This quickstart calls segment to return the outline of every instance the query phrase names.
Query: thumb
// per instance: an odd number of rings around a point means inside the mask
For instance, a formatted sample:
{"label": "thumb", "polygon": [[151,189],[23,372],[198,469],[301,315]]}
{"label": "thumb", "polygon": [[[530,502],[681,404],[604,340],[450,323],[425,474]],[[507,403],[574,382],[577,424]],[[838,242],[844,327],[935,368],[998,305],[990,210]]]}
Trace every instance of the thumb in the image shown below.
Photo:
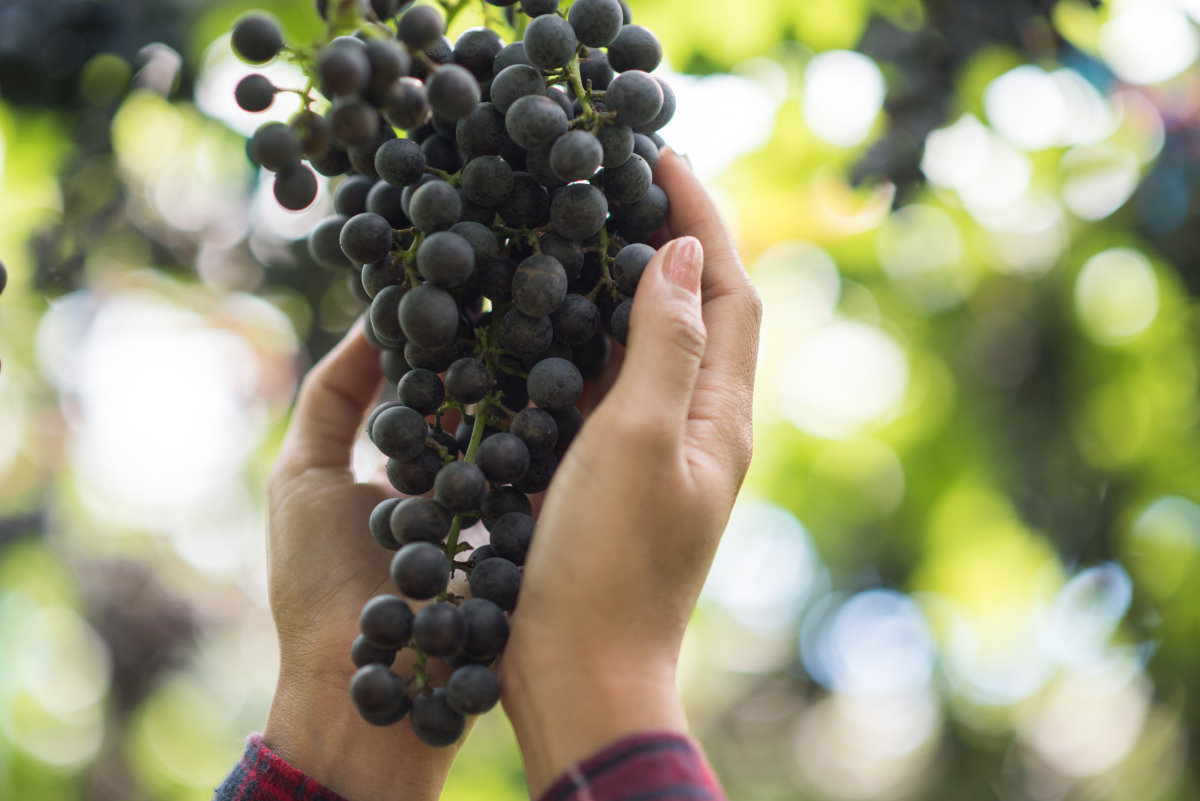
{"label": "thumb", "polygon": [[653,417],[662,433],[681,437],[688,418],[691,400],[707,339],[702,313],[700,288],[704,262],[703,247],[695,237],[684,237],[672,241],[658,251],[645,268],[637,287],[636,298],[632,305],[627,351],[620,374],[611,394],[619,399],[613,406],[624,409],[633,408]]}

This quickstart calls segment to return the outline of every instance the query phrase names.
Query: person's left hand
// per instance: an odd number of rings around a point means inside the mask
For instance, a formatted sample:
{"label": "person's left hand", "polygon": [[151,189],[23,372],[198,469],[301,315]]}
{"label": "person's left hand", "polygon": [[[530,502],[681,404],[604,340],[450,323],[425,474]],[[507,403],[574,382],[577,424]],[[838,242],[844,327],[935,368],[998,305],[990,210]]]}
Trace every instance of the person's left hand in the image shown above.
{"label": "person's left hand", "polygon": [[[268,578],[270,603],[281,645],[281,672],[263,736],[264,743],[300,771],[351,801],[384,801],[438,798],[458,747],[432,748],[419,741],[406,718],[396,725],[381,729],[362,720],[349,697],[348,684],[356,669],[349,655],[362,607],[372,596],[397,592],[390,579],[391,552],[379,546],[365,525],[374,506],[397,493],[380,476],[370,483],[356,483],[350,464],[353,445],[382,383],[377,353],[366,340],[358,324],[349,335],[309,372],[302,385],[294,415],[268,483]],[[393,669],[404,677],[412,673],[412,650],[402,650]]]}

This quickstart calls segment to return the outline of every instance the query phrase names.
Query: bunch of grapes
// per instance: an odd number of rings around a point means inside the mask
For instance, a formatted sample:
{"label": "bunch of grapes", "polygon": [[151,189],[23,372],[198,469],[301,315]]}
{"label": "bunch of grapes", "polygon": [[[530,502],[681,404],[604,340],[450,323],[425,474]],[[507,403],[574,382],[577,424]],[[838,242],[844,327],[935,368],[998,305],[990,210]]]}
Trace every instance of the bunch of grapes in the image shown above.
{"label": "bunch of grapes", "polygon": [[[234,28],[232,46],[245,61],[262,64],[284,51],[310,74],[304,108],[287,124],[267,123],[251,139],[251,156],[275,174],[274,195],[286,209],[306,208],[317,195],[316,173],[342,177],[332,197],[336,214],[316,224],[308,243],[315,261],[332,270],[350,270],[356,291],[371,302],[364,328],[398,397],[375,408],[366,427],[371,440],[388,457],[387,478],[406,498],[383,501],[370,515],[369,532],[381,546],[396,551],[390,571],[399,594],[380,595],[365,605],[351,656],[358,667],[349,693],[366,721],[385,726],[407,717],[423,742],[444,747],[459,740],[468,717],[495,706],[501,690],[491,666],[508,641],[508,614],[517,604],[525,558],[536,528],[529,496],[544,491],[583,420],[577,406],[587,379],[601,374],[610,358],[610,338],[625,344],[636,285],[655,250],[648,243],[667,220],[668,198],[651,180],[663,141],[657,133],[675,114],[675,95],[655,74],[663,53],[653,32],[633,24],[622,0],[575,0],[567,10],[550,0],[478,0],[489,26],[467,30],[452,44],[443,34],[469,0],[436,7],[384,0],[330,0],[316,5],[328,24],[327,41],[308,51],[286,48],[276,23],[261,14],[244,17]],[[269,108],[278,89],[262,75],[250,75],[237,86],[236,101],[250,112]],[[399,677],[391,669],[399,649],[416,651],[414,675]],[[482,520],[491,542],[472,550],[459,533]],[[428,659],[444,659],[453,670],[440,687],[427,668]],[[451,591],[451,579],[459,570],[467,575],[469,598]],[[314,90],[330,102],[327,112],[317,113]],[[442,425],[452,412],[462,420],[453,433]],[[515,41],[507,45],[495,28],[502,25]]]}

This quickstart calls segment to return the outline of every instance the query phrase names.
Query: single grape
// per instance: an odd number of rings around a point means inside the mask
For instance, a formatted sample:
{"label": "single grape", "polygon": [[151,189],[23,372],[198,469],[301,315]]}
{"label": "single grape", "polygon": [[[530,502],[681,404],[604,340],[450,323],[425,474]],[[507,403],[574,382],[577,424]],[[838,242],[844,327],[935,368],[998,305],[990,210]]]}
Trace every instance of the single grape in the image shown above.
{"label": "single grape", "polygon": [[252,14],[243,17],[237,21],[232,32],[231,45],[235,53],[244,60],[253,64],[266,63],[275,57],[283,47],[283,38],[278,24],[271,18],[261,14]]}
{"label": "single grape", "polygon": [[623,18],[622,8],[618,0],[575,0],[570,9],[567,19],[580,43],[590,47],[602,47],[610,44],[622,30]]}
{"label": "single grape", "polygon": [[318,184],[315,174],[308,166],[297,164],[280,171],[276,176],[273,188],[273,192],[276,199],[282,207],[291,211],[300,211],[305,209],[313,203],[318,191]]}
{"label": "single grape", "polygon": [[387,121],[396,127],[408,131],[416,129],[426,122],[431,113],[424,85],[420,81],[410,77],[404,77],[394,82],[381,93],[380,108]]}
{"label": "single grape", "polygon": [[487,493],[487,479],[477,465],[459,461],[445,465],[439,472],[434,483],[434,498],[452,512],[456,514],[479,511]]}
{"label": "single grape", "polygon": [[398,384],[397,393],[400,402],[414,409],[423,415],[433,414],[440,408],[445,398],[445,391],[441,378],[434,372],[428,369],[414,368],[403,377]]}
{"label": "single grape", "polygon": [[446,372],[445,384],[447,395],[460,403],[471,404],[480,402],[491,389],[491,379],[488,369],[480,359],[473,357],[465,357],[454,362]]}
{"label": "single grape", "polygon": [[519,513],[508,513],[496,521],[490,530],[490,542],[497,556],[508,560],[517,565],[523,565],[535,531],[535,521],[531,516]]}
{"label": "single grape", "polygon": [[432,598],[445,590],[450,576],[450,565],[444,553],[437,546],[427,542],[415,542],[404,545],[396,554],[391,564],[391,577],[402,594],[410,598],[421,600]]}
{"label": "single grape", "polygon": [[617,167],[624,163],[633,154],[635,147],[635,138],[632,130],[629,126],[612,124],[601,127],[596,135],[604,151],[602,166],[606,168]]}
{"label": "single grape", "polygon": [[489,544],[485,544],[472,550],[468,562],[469,566],[473,569],[475,565],[484,560],[495,556],[494,551]]}
{"label": "single grape", "polygon": [[608,212],[608,205],[603,193],[595,187],[585,183],[575,183],[567,186],[555,193],[551,200],[550,213],[552,223],[556,232],[567,238],[579,241],[585,240],[597,234],[604,225]]}
{"label": "single grape", "polygon": [[608,109],[617,113],[616,123],[636,127],[649,122],[657,116],[662,108],[664,100],[661,84],[652,76],[641,70],[632,70],[623,72],[615,78],[606,91],[605,102]]}
{"label": "single grape", "polygon": [[546,90],[545,79],[541,70],[529,64],[518,63],[507,67],[497,74],[492,82],[490,92],[491,101],[501,114],[506,113],[511,105],[520,97],[544,95]]}
{"label": "single grape", "polygon": [[[490,659],[500,654],[506,645],[509,635],[509,624],[503,610],[493,602],[484,598],[471,598],[462,603],[459,608],[465,624],[466,636],[462,651],[470,657],[478,659]],[[490,547],[486,545],[475,550],[472,554],[472,558],[478,553]]]}
{"label": "single grape", "polygon": [[530,454],[534,456],[541,456],[552,452],[557,442],[558,436],[557,426],[552,415],[541,408],[529,408],[521,411],[514,417],[509,431],[524,442]]}
{"label": "single grape", "polygon": [[476,28],[465,31],[454,44],[454,62],[470,71],[474,78],[481,84],[491,80],[494,74],[492,68],[495,59],[505,45],[498,34],[486,28]]}
{"label": "single grape", "polygon": [[603,147],[598,139],[587,131],[573,130],[556,139],[549,152],[550,166],[559,178],[567,182],[590,179],[602,163],[604,156]]}
{"label": "single grape", "polygon": [[532,516],[532,505],[527,496],[511,486],[502,486],[492,490],[480,509],[485,526],[489,528],[498,518],[510,512],[521,512]]}
{"label": "single grape", "polygon": [[585,88],[590,86],[594,91],[604,91],[612,81],[615,73],[605,53],[598,49],[588,48],[586,54],[581,58],[579,63],[582,82]]}
{"label": "single grape", "polygon": [[339,240],[343,228],[348,218],[341,215],[326,218],[318,223],[309,234],[308,241],[308,250],[313,259],[319,264],[329,269],[335,269],[350,268],[354,266],[341,249]]}
{"label": "single grape", "polygon": [[536,355],[549,348],[553,340],[553,326],[548,317],[530,317],[514,307],[508,311],[502,319],[500,333],[500,344],[513,355],[524,358]]}
{"label": "single grape", "polygon": [[379,648],[396,650],[405,647],[413,633],[414,613],[404,600],[394,595],[380,595],[369,600],[363,608],[359,620],[360,630],[369,643]]}
{"label": "single grape", "polygon": [[348,218],[366,212],[366,199],[369,192],[376,182],[369,178],[361,176],[349,176],[340,182],[333,194],[333,203],[335,212]]}
{"label": "single grape", "polygon": [[435,71],[427,81],[427,96],[434,113],[455,122],[471,113],[480,99],[480,91],[479,84],[469,70],[456,64],[447,64]]}
{"label": "single grape", "polygon": [[412,460],[406,461],[395,459],[388,459],[386,470],[389,481],[396,490],[407,495],[421,495],[432,489],[441,464],[438,454],[434,449],[426,448],[419,456]]}
{"label": "single grape", "polygon": [[391,725],[401,720],[410,709],[411,701],[406,693],[403,681],[382,664],[373,663],[361,667],[354,675],[350,683],[350,695],[361,716],[369,723],[380,726]]}
{"label": "single grape", "polygon": [[388,348],[380,351],[380,369],[389,383],[396,384],[412,369],[404,358],[402,349]]}
{"label": "single grape", "polygon": [[390,498],[379,503],[373,510],[369,519],[369,527],[372,535],[379,544],[388,549],[394,551],[399,550],[401,543],[393,536],[390,521],[395,509],[402,501],[398,498]]}
{"label": "single grape", "polygon": [[471,571],[468,581],[472,596],[476,598],[483,598],[491,601],[505,611],[511,610],[516,606],[521,582],[521,571],[514,563],[502,558],[490,558],[479,561]]}
{"label": "single grape", "polygon": [[498,205],[497,211],[504,222],[513,227],[535,227],[545,222],[550,210],[550,199],[547,190],[527,173],[517,171],[514,175],[514,186],[507,198]]}
{"label": "single grape", "polygon": [[677,107],[677,98],[669,83],[658,76],[652,76],[659,85],[663,93],[663,103],[659,112],[652,120],[635,128],[637,132],[644,134],[651,134],[665,127],[674,117]]}
{"label": "single grape", "polygon": [[577,44],[576,33],[567,20],[553,14],[545,14],[534,18],[526,28],[523,39],[527,56],[537,66],[547,70],[564,67],[574,54]]}
{"label": "single grape", "polygon": [[656,168],[660,152],[658,147],[650,137],[636,132],[633,136],[633,141],[634,153],[642,157],[650,167],[652,171]]}
{"label": "single grape", "polygon": [[258,163],[272,172],[279,172],[298,165],[301,157],[300,143],[293,130],[283,123],[271,122],[260,127],[253,136],[250,145],[251,151]]}
{"label": "single grape", "polygon": [[566,294],[568,281],[562,265],[553,257],[535,254],[522,261],[514,274],[512,292],[517,308],[530,317],[546,317],[558,308]]}
{"label": "single grape", "polygon": [[397,37],[411,49],[423,51],[437,44],[443,35],[444,25],[441,15],[432,7],[420,5],[415,5],[402,15],[399,22]]}
{"label": "single grape", "polygon": [[614,259],[612,270],[613,276],[621,290],[628,295],[632,296],[648,263],[655,254],[655,249],[647,245],[635,243],[622,248]]}
{"label": "single grape", "polygon": [[444,658],[452,655],[461,650],[466,637],[465,622],[456,606],[443,602],[439,602],[425,607],[418,612],[413,622],[412,633],[416,645],[429,656]]}
{"label": "single grape", "polygon": [[657,68],[661,62],[663,53],[661,45],[653,32],[641,26],[626,24],[620,31],[612,42],[608,45],[607,54],[612,67],[619,72],[634,70],[650,72]]}
{"label": "single grape", "polygon": [[629,332],[630,317],[632,308],[632,299],[626,299],[614,309],[609,325],[609,330],[618,343],[624,346],[627,345]]}
{"label": "single grape", "polygon": [[531,457],[530,467],[518,482],[514,482],[513,486],[522,492],[529,494],[535,494],[545,491],[549,485],[557,468],[559,460],[555,453]]}
{"label": "single grape", "polygon": [[475,254],[469,243],[462,237],[450,231],[441,231],[428,235],[417,249],[416,265],[423,278],[437,286],[448,288],[460,286],[470,278],[474,270],[475,262]]}
{"label": "single grape", "polygon": [[446,687],[447,703],[455,710],[465,715],[477,715],[485,713],[491,709],[498,703],[500,695],[500,686],[496,675],[486,667],[478,665],[466,665],[455,670],[448,681]]}
{"label": "single grape", "polygon": [[361,633],[353,641],[351,649],[351,658],[356,667],[360,668],[370,664],[378,664],[389,668],[395,660],[396,650],[379,648],[371,644]]}
{"label": "single grape", "polygon": [[488,225],[469,221],[461,221],[451,227],[450,231],[466,240],[472,249],[474,260],[474,268],[478,270],[485,267],[499,256],[499,244],[494,234]]}
{"label": "single grape", "polygon": [[632,204],[643,198],[652,183],[652,170],[641,156],[633,154],[619,167],[607,168],[600,173],[599,179],[608,200],[620,204]]}
{"label": "single grape", "polygon": [[368,315],[375,335],[384,346],[391,348],[403,348],[406,338],[400,326],[398,315],[399,306],[406,292],[402,285],[393,285],[384,288],[378,292],[372,300]]}
{"label": "single grape", "polygon": [[423,743],[432,747],[447,747],[458,741],[465,729],[465,717],[450,707],[446,699],[446,694],[444,688],[438,688],[426,695],[418,695],[412,700],[411,722],[414,732]]}
{"label": "single grape", "polygon": [[262,112],[271,106],[274,100],[276,89],[269,79],[260,74],[250,74],[240,80],[235,89],[235,99],[240,108],[250,112]]}
{"label": "single grape", "polygon": [[429,348],[418,345],[412,341],[405,343],[404,350],[405,358],[412,367],[426,369],[436,372],[441,372],[448,368],[457,357],[457,350],[453,344]]}
{"label": "single grape", "polygon": [[426,159],[420,145],[409,139],[396,138],[385,142],[380,146],[375,155],[375,168],[382,179],[395,186],[408,186],[417,183],[425,173]]}
{"label": "single grape", "polygon": [[550,315],[556,338],[572,346],[580,345],[591,339],[600,328],[601,320],[600,312],[596,304],[579,294],[568,294],[555,312]]}
{"label": "single grape", "polygon": [[462,174],[462,190],[464,195],[473,202],[489,208],[498,206],[510,195],[516,183],[512,169],[501,157],[493,155],[484,155],[473,159],[467,163]]}
{"label": "single grape", "polygon": [[399,305],[399,321],[405,337],[411,342],[426,348],[444,347],[453,344],[458,328],[458,305],[453,296],[444,290],[430,284],[424,284],[407,291]]}
{"label": "single grape", "polygon": [[340,37],[319,52],[317,63],[318,86],[321,93],[330,98],[356,95],[367,87],[371,72],[371,65],[367,55],[365,43],[351,37]]}
{"label": "single grape", "polygon": [[559,6],[559,0],[521,0],[521,7],[523,12],[530,17],[537,17],[549,14],[554,14],[557,10]]}
{"label": "single grape", "polygon": [[343,97],[333,102],[327,117],[333,137],[336,143],[345,148],[366,145],[373,141],[379,132],[379,116],[372,107],[357,97]]}
{"label": "single grape", "polygon": [[393,39],[372,39],[366,42],[365,54],[369,64],[369,80],[367,88],[367,95],[375,105],[385,97],[388,89],[394,82],[407,75],[411,67],[411,56]]}
{"label": "single grape", "polygon": [[408,210],[409,217],[418,228],[428,233],[448,229],[458,221],[461,213],[461,201],[457,191],[443,180],[433,180],[417,187],[411,197]]}
{"label": "single grape", "polygon": [[[549,144],[567,131],[568,125],[567,115],[560,106],[547,96],[530,94],[520,97],[514,100],[505,113],[506,130],[514,142],[527,150],[533,149]],[[546,19],[561,19],[556,17]]]}
{"label": "single grape", "polygon": [[428,435],[428,425],[421,413],[402,404],[385,410],[376,419],[371,430],[372,441],[386,456],[404,461],[416,458],[425,448]]}
{"label": "single grape", "polygon": [[509,433],[499,433],[482,442],[477,453],[477,464],[491,483],[506,484],[519,480],[528,469],[530,458],[528,448],[521,439]]}
{"label": "single grape", "polygon": [[328,152],[332,144],[332,135],[329,124],[324,117],[310,110],[305,109],[299,112],[288,122],[296,136],[304,156],[310,159],[320,157]]}
{"label": "single grape", "polygon": [[375,182],[367,196],[366,203],[367,211],[384,217],[394,229],[401,230],[409,228],[413,225],[403,210],[403,188],[381,180]]}
{"label": "single grape", "polygon": [[432,499],[424,498],[408,498],[401,501],[392,507],[388,523],[389,531],[397,542],[405,544],[416,542],[440,543],[448,536],[452,521],[452,515],[443,505]]}

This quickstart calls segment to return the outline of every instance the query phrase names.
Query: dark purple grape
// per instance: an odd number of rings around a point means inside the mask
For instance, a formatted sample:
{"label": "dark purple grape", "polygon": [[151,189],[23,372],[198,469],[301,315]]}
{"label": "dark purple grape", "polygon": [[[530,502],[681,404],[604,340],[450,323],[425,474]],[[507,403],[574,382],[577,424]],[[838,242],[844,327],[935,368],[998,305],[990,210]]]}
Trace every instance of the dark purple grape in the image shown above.
{"label": "dark purple grape", "polygon": [[[462,652],[475,659],[490,659],[500,654],[506,645],[509,635],[509,623],[503,610],[493,602],[484,598],[470,598],[458,608],[465,622],[466,636]],[[486,545],[473,551],[472,558],[475,554],[491,547]]]}
{"label": "dark purple grape", "polygon": [[456,122],[471,113],[480,99],[480,91],[478,83],[469,70],[456,64],[447,64],[432,73],[426,84],[428,101],[435,115],[439,115],[451,121]]}
{"label": "dark purple grape", "polygon": [[384,410],[376,419],[371,430],[371,438],[380,451],[389,457],[405,461],[416,458],[424,451],[428,434],[428,425],[421,413],[402,404]]}
{"label": "dark purple grape", "polygon": [[417,187],[412,193],[408,209],[408,215],[416,227],[427,233],[448,229],[458,221],[461,213],[461,201],[455,188],[440,180],[432,180]]}
{"label": "dark purple grape", "polygon": [[556,175],[564,181],[569,182],[590,179],[601,165],[604,156],[603,147],[596,137],[586,131],[576,130],[567,133],[557,139],[549,151],[550,166]]}
{"label": "dark purple grape", "polygon": [[434,449],[426,448],[419,456],[412,460],[406,461],[395,459],[388,459],[386,470],[389,481],[398,491],[407,495],[421,495],[432,489],[441,464],[438,454]]}
{"label": "dark purple grape", "polygon": [[449,397],[461,403],[470,404],[477,403],[483,399],[491,389],[491,377],[486,366],[479,358],[467,357],[455,361],[446,372],[445,383],[446,392]]}
{"label": "dark purple grape", "polygon": [[568,280],[561,264],[551,256],[535,254],[522,261],[514,274],[512,286],[512,294],[517,307],[520,311],[532,317],[546,317],[556,310],[562,302],[567,293]]}
{"label": "dark purple grape", "polygon": [[546,85],[542,71],[536,67],[524,64],[515,64],[506,68],[496,75],[491,86],[491,102],[499,113],[504,114],[515,101],[522,97],[545,95]]}
{"label": "dark purple grape", "polygon": [[551,200],[550,215],[555,231],[567,238],[581,242],[597,234],[604,225],[608,212],[608,205],[603,193],[594,186],[584,183],[575,183],[567,186],[555,193]]}
{"label": "dark purple grape", "polygon": [[497,206],[497,211],[504,222],[513,227],[535,227],[545,222],[550,211],[550,198],[546,189],[526,172],[515,172],[512,192]]}
{"label": "dark purple grape", "polygon": [[468,580],[472,596],[476,598],[483,598],[491,601],[505,611],[511,610],[516,606],[521,582],[521,570],[513,563],[503,558],[490,558],[478,562],[472,570]]}
{"label": "dark purple grape", "polygon": [[601,47],[609,45],[617,36],[622,29],[623,19],[622,9],[618,0],[575,0],[570,9],[567,18],[579,42],[590,47]]}
{"label": "dark purple grape", "polygon": [[491,491],[481,507],[481,516],[487,529],[500,517],[511,512],[521,512],[532,516],[532,505],[527,496],[523,493],[510,486],[502,486]]}
{"label": "dark purple grape", "polygon": [[[547,96],[530,94],[515,99],[505,113],[506,130],[513,141],[527,150],[535,149],[551,143],[560,136],[567,132],[568,124],[567,115],[560,106]],[[558,19],[566,24],[561,18],[549,17],[545,19]],[[661,90],[654,84],[656,90],[661,94]],[[653,117],[651,113],[644,122]]]}
{"label": "dark purple grape", "polygon": [[382,94],[380,101],[380,108],[387,121],[396,127],[407,131],[411,131],[418,128],[427,121],[431,113],[424,85],[419,80],[409,77],[405,77],[393,82]]}
{"label": "dark purple grape", "polygon": [[402,719],[409,712],[411,701],[405,690],[404,682],[384,665],[373,663],[361,667],[352,678],[350,685],[350,695],[361,716],[369,723],[380,726],[392,725]]}
{"label": "dark purple grape", "polygon": [[600,328],[601,320],[600,312],[596,304],[581,295],[569,293],[551,316],[556,338],[572,346],[580,345],[590,340]]}
{"label": "dark purple grape", "polygon": [[418,542],[440,543],[448,536],[452,521],[452,516],[448,510],[435,500],[426,498],[410,498],[401,501],[393,507],[389,519],[389,531],[396,541],[403,544]]}
{"label": "dark purple grape", "polygon": [[615,257],[612,269],[613,276],[621,290],[628,295],[632,296],[648,263],[656,253],[655,249],[647,245],[634,243],[623,248]]}
{"label": "dark purple grape", "polygon": [[410,289],[399,303],[399,321],[405,337],[412,343],[427,348],[445,347],[453,344],[458,328],[458,305],[453,296],[444,290],[430,284],[426,284]]}
{"label": "dark purple grape", "polygon": [[605,169],[599,174],[600,183],[608,200],[620,204],[632,204],[643,198],[652,183],[652,170],[643,158],[635,154],[629,157],[624,164],[619,167]]}
{"label": "dark purple grape", "polygon": [[401,544],[393,535],[390,523],[391,515],[402,500],[398,498],[390,498],[379,503],[373,510],[369,519],[369,526],[372,536],[381,546],[394,551],[399,550]]}
{"label": "dark purple grape", "polygon": [[576,33],[567,20],[552,14],[545,14],[534,18],[526,28],[523,40],[527,56],[536,65],[546,70],[564,67],[574,54],[577,46]]}
{"label": "dark purple grape", "polygon": [[497,484],[508,484],[520,479],[527,470],[530,462],[530,455],[527,447],[521,439],[509,433],[499,433],[483,441],[480,446],[477,455],[477,464],[490,482]]}
{"label": "dark purple grape", "polygon": [[414,613],[403,599],[394,595],[380,595],[369,600],[363,608],[359,620],[360,629],[364,637],[373,645],[379,648],[396,650],[406,646],[413,632]]}
{"label": "dark purple grape", "polygon": [[558,466],[558,457],[553,453],[531,457],[529,468],[521,479],[512,485],[520,491],[529,494],[535,494],[545,491],[548,487]]}
{"label": "dark purple grape", "polygon": [[279,172],[298,165],[302,154],[299,141],[294,131],[287,125],[277,122],[270,122],[260,127],[251,139],[250,150],[254,157],[261,166],[273,172]]}
{"label": "dark purple grape", "polygon": [[361,214],[356,214],[347,221],[338,237],[338,242],[342,247],[342,251],[350,261],[365,264],[382,260],[391,252],[395,242],[393,237],[391,224],[381,216],[368,211]]}
{"label": "dark purple grape", "polygon": [[446,685],[446,696],[448,704],[457,711],[465,715],[477,715],[485,713],[493,708],[498,703],[500,695],[500,686],[496,675],[486,667],[479,665],[466,665],[455,669]]}
{"label": "dark purple grape", "polygon": [[403,14],[400,19],[398,29],[398,38],[412,50],[424,50],[437,44],[444,32],[444,25],[442,17],[436,10],[429,6],[415,5]]}
{"label": "dark purple grape", "polygon": [[276,199],[282,207],[291,211],[300,211],[309,207],[315,200],[318,190],[318,183],[315,175],[309,167],[301,164],[296,164],[279,172],[276,176],[273,188],[273,192]]}
{"label": "dark purple grape", "polygon": [[510,432],[524,442],[530,454],[534,456],[542,456],[553,452],[558,439],[557,426],[552,415],[539,407],[521,410],[514,418],[510,426]]}
{"label": "dark purple grape", "polygon": [[450,231],[441,231],[428,235],[417,249],[416,262],[419,273],[430,283],[443,288],[453,288],[461,285],[469,279],[474,271],[475,263],[475,254],[470,244],[462,237]]}
{"label": "dark purple grape", "polygon": [[421,368],[414,368],[403,377],[398,384],[397,393],[400,402],[424,415],[434,414],[441,406],[445,398],[445,391],[441,378],[433,371]]}
{"label": "dark purple grape", "polygon": [[379,648],[371,644],[361,633],[354,640],[351,647],[351,658],[356,667],[360,668],[370,664],[377,664],[389,668],[395,660],[396,650]]}
{"label": "dark purple grape", "polygon": [[249,112],[262,112],[272,105],[276,91],[274,85],[264,76],[260,74],[250,74],[241,79],[235,89],[235,99],[239,107]]}
{"label": "dark purple grape", "polygon": [[413,623],[413,638],[417,646],[429,656],[444,658],[461,651],[466,636],[465,623],[458,609],[451,604],[439,602],[425,607],[418,612]]}
{"label": "dark purple grape", "polygon": [[500,337],[501,345],[512,354],[521,358],[532,357],[549,348],[553,341],[553,326],[548,317],[530,317],[514,307],[506,313],[501,322]]}
{"label": "dark purple grape", "polygon": [[440,548],[427,542],[415,542],[404,545],[396,554],[391,565],[392,579],[403,595],[420,600],[431,598],[445,591],[450,575],[450,565],[445,555]]}
{"label": "dark purple grape", "polygon": [[487,491],[487,479],[477,465],[459,461],[447,464],[439,471],[434,484],[434,498],[453,513],[458,514],[478,511],[486,497]]}
{"label": "dark purple grape", "polygon": [[339,215],[326,218],[318,223],[309,234],[308,241],[308,250],[313,259],[319,264],[330,269],[353,268],[353,264],[346,256],[340,246],[340,238],[341,232],[348,218],[344,216]]}
{"label": "dark purple grape", "polygon": [[523,565],[534,534],[536,524],[531,516],[519,513],[508,513],[497,520],[490,529],[490,542],[497,556],[508,560],[517,565]]}
{"label": "dark purple grape", "polygon": [[[415,734],[424,743],[432,747],[447,747],[458,741],[465,729],[465,717],[451,708],[446,700],[445,689],[437,688],[427,695],[417,695],[412,702],[411,723]],[[422,5],[414,8],[424,8]]]}
{"label": "dark purple grape", "polygon": [[244,60],[253,64],[266,63],[275,57],[283,47],[283,38],[278,24],[270,17],[260,14],[250,14],[239,19],[232,30],[231,45],[235,53]]}
{"label": "dark purple grape", "polygon": [[395,186],[409,186],[417,183],[425,173],[426,161],[420,145],[409,139],[401,139],[397,138],[384,142],[376,152],[374,161],[376,170],[382,179]]}
{"label": "dark purple grape", "polygon": [[515,182],[513,170],[501,157],[493,155],[484,155],[475,158],[466,164],[461,177],[463,194],[471,201],[482,206],[491,208],[500,205],[512,192]]}
{"label": "dark purple grape", "polygon": [[614,69],[619,72],[634,70],[650,72],[658,67],[662,59],[662,48],[656,36],[649,30],[641,26],[626,24],[620,31],[615,38],[608,46],[607,53],[608,59]]}

